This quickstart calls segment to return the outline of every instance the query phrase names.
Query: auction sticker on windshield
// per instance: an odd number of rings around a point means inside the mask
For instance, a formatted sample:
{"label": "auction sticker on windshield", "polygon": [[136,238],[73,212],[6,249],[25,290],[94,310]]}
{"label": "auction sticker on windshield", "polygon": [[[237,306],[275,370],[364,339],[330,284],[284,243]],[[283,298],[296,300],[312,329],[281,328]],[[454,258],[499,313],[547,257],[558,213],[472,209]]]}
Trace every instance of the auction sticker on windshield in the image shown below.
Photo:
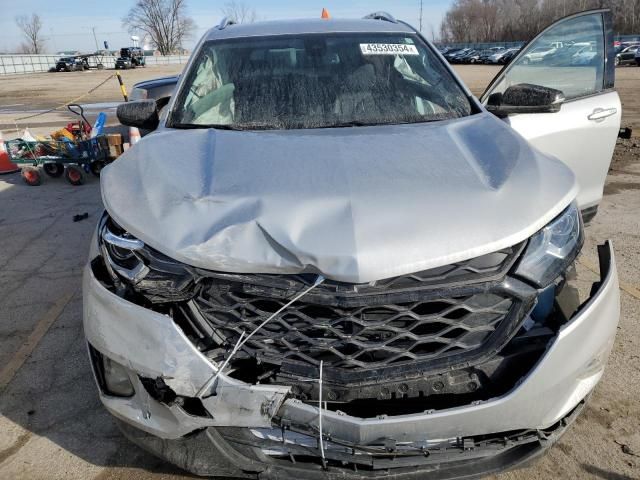
{"label": "auction sticker on windshield", "polygon": [[373,44],[359,44],[363,55],[420,55],[415,45],[403,44],[384,44],[377,43]]}

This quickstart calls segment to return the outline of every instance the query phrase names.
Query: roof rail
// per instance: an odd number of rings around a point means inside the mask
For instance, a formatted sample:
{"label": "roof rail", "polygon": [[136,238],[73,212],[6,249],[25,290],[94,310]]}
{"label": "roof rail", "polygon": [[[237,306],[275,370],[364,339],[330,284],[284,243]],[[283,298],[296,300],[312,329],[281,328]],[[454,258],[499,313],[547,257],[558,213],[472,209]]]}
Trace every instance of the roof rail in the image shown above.
{"label": "roof rail", "polygon": [[219,30],[223,30],[228,27],[234,25],[238,23],[236,20],[231,17],[226,16],[222,19],[220,23],[216,28]]}
{"label": "roof rail", "polygon": [[398,23],[398,21],[390,14],[386,12],[382,11],[377,11],[362,18],[366,19],[379,20],[390,22],[393,23]]}

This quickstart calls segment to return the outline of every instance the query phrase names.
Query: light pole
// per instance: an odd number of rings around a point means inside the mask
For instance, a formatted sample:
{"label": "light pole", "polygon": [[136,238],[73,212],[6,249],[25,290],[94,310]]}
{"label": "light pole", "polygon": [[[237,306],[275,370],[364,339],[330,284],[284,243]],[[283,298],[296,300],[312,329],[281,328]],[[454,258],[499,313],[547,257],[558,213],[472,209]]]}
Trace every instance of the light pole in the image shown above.
{"label": "light pole", "polygon": [[419,27],[419,31],[422,32],[423,26],[423,0],[421,0],[420,3],[420,10]]}
{"label": "light pole", "polygon": [[92,27],[93,37],[94,35],[94,40],[96,48],[96,51],[99,51],[100,49],[98,44],[96,35],[95,30],[96,26]]}

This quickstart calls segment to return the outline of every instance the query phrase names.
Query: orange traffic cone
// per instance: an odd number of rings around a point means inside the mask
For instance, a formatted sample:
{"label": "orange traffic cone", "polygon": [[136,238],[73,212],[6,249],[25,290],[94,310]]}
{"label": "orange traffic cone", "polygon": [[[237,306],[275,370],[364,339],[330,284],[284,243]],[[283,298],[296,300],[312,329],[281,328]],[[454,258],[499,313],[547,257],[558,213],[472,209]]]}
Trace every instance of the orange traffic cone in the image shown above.
{"label": "orange traffic cone", "polygon": [[326,20],[330,19],[330,15],[327,9],[325,8],[323,8],[321,16],[321,18]]}
{"label": "orange traffic cone", "polygon": [[9,156],[6,150],[5,144],[2,136],[2,132],[0,132],[0,174],[4,174],[13,173],[18,171],[21,169],[16,165],[10,161]]}
{"label": "orange traffic cone", "polygon": [[130,127],[129,132],[129,138],[130,136],[129,142],[131,146],[132,146],[140,141],[141,137],[140,130],[136,127]]}

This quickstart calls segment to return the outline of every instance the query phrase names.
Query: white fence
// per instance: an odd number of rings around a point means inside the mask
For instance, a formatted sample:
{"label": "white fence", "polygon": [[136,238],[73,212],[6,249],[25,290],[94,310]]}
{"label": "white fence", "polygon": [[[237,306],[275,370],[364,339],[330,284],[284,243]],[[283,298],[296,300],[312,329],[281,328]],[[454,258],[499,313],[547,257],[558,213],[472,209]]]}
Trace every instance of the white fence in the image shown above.
{"label": "white fence", "polygon": [[[46,72],[53,67],[61,56],[47,55],[0,55],[0,76],[4,75],[25,74],[42,72]],[[147,65],[185,64],[190,56],[186,55],[173,55],[171,56],[146,56],[145,59]],[[116,57],[105,55],[104,56],[88,57],[89,66],[96,68],[98,64],[102,64],[104,68],[111,69],[115,68]]]}

